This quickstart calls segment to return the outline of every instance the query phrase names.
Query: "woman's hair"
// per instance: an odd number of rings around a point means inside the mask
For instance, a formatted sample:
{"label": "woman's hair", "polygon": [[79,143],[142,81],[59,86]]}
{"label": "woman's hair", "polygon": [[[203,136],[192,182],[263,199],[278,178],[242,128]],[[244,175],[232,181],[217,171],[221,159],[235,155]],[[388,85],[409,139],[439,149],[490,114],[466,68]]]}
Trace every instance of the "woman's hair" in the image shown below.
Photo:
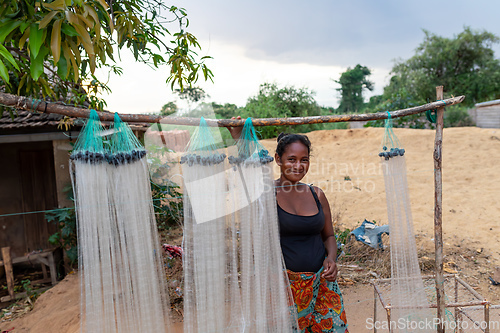
{"label": "woman's hair", "polygon": [[281,157],[285,151],[286,147],[291,144],[295,142],[300,142],[306,146],[308,150],[308,154],[310,154],[311,148],[311,143],[307,136],[306,135],[296,134],[284,133],[280,133],[277,139],[278,145],[277,143],[276,153],[277,153],[279,157]]}

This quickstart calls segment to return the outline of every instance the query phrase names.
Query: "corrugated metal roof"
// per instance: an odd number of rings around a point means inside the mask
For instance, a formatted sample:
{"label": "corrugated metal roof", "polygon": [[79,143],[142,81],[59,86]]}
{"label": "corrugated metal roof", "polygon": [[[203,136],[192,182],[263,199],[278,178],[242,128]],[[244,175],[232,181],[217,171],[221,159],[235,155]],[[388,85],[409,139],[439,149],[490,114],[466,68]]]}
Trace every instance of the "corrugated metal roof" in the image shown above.
{"label": "corrugated metal roof", "polygon": [[496,99],[498,100],[494,100],[480,103],[475,104],[475,107],[484,107],[493,105],[500,104],[500,99]]}
{"label": "corrugated metal roof", "polygon": [[10,129],[33,128],[37,128],[48,127],[57,128],[59,122],[63,117],[62,115],[54,114],[38,113],[27,111],[18,111],[14,114],[14,118],[12,119],[9,113],[5,111],[0,119],[0,129]]}
{"label": "corrugated metal roof", "polygon": [[[64,115],[44,113],[18,110],[13,119],[11,117],[9,113],[5,111],[0,119],[0,129],[7,129],[11,130],[22,129],[48,129],[57,130],[60,120],[64,118]],[[150,125],[146,123],[130,123],[131,129],[145,132]],[[73,128],[79,129],[84,125],[84,120],[79,118],[74,118],[74,124],[70,127]],[[109,125],[109,122],[104,122],[105,125]]]}

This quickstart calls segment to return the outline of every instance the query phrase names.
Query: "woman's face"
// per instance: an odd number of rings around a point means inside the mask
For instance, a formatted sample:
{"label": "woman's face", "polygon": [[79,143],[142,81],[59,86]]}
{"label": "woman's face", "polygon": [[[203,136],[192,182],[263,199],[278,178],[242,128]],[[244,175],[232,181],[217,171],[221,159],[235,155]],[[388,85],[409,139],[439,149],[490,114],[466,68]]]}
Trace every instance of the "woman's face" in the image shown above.
{"label": "woman's face", "polygon": [[305,176],[308,171],[310,163],[309,156],[308,148],[304,144],[299,141],[297,141],[290,144],[286,147],[284,152],[281,157],[276,154],[275,159],[277,163],[280,167],[282,176],[288,180],[295,183],[300,181]]}

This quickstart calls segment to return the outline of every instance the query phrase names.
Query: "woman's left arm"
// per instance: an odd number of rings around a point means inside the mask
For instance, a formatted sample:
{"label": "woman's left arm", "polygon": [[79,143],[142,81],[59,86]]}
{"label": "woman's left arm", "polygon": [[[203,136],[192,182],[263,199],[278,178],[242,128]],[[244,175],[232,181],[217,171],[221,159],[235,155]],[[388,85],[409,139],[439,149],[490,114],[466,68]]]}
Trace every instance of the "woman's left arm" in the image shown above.
{"label": "woman's left arm", "polygon": [[322,231],[322,236],[325,246],[327,252],[327,256],[323,262],[324,270],[322,276],[328,281],[332,282],[336,280],[337,276],[338,270],[336,262],[337,252],[337,244],[332,222],[331,212],[329,203],[323,191],[316,187],[315,189],[318,195],[318,197],[322,206],[325,217],[325,222],[324,227]]}

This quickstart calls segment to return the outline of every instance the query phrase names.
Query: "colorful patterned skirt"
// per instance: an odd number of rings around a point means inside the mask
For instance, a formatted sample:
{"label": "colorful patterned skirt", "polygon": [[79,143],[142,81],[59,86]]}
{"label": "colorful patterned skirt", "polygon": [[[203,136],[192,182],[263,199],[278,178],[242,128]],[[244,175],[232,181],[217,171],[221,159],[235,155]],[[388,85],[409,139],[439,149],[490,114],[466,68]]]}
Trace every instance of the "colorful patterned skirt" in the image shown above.
{"label": "colorful patterned skirt", "polygon": [[291,289],[298,315],[299,333],[347,333],[347,321],[344,309],[341,291],[338,286],[337,282],[329,282],[320,276],[323,270],[322,267],[317,273],[307,272],[294,272],[287,270]]}

